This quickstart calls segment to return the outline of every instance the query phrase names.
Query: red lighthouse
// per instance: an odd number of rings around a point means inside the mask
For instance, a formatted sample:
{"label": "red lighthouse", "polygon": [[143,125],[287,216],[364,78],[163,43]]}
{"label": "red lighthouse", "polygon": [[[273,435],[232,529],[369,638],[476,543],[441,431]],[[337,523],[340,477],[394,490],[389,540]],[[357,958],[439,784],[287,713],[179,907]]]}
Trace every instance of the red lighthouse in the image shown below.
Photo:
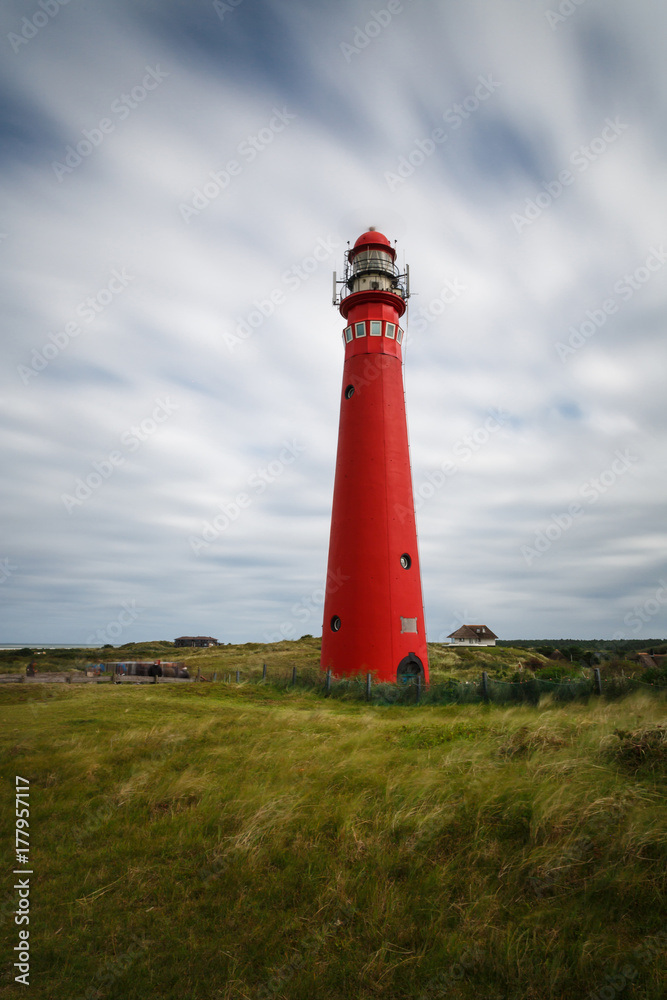
{"label": "red lighthouse", "polygon": [[403,675],[419,676],[428,683],[428,661],[407,431],[402,370],[403,330],[400,325],[409,293],[408,274],[399,274],[395,261],[396,252],[384,235],[372,229],[358,238],[353,248],[347,252],[346,271],[340,299],[334,274],[334,300],[346,322],[343,336],[345,355],[324,613],[321,666],[339,677],[373,672],[378,681],[395,681]]}

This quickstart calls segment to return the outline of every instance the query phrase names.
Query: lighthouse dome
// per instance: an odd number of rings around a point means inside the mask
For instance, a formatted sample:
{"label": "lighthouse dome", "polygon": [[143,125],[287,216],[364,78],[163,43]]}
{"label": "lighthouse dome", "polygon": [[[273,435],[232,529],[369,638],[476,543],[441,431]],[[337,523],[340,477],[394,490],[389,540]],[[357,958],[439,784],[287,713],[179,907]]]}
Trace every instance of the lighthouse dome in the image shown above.
{"label": "lighthouse dome", "polygon": [[385,248],[395,258],[395,251],[391,246],[390,242],[386,236],[377,230],[369,229],[356,240],[353,250],[361,249],[372,245]]}

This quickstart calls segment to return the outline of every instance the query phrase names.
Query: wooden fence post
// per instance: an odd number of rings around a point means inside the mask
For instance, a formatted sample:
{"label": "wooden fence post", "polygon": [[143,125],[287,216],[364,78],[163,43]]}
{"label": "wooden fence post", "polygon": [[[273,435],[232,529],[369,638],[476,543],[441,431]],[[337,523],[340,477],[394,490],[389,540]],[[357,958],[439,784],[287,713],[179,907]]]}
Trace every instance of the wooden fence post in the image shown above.
{"label": "wooden fence post", "polygon": [[421,674],[418,674],[416,680],[416,703],[419,704],[420,702],[421,696],[422,682],[422,678]]}
{"label": "wooden fence post", "polygon": [[296,683],[297,670],[296,666],[293,666],[292,671],[292,685],[294,686]]}
{"label": "wooden fence post", "polygon": [[236,672],[236,682],[237,684],[240,683],[240,672],[238,669]]}
{"label": "wooden fence post", "polygon": [[330,694],[331,688],[331,669],[327,669],[326,673],[325,688],[325,692],[327,696]]}
{"label": "wooden fence post", "polygon": [[367,673],[366,678],[366,701],[370,702],[371,698],[371,693],[372,677],[371,673]]}
{"label": "wooden fence post", "polygon": [[482,672],[482,696],[484,701],[487,702],[489,701],[488,672]]}
{"label": "wooden fence post", "polygon": [[217,671],[215,671],[213,676],[213,680],[214,682],[217,681]]}
{"label": "wooden fence post", "polygon": [[594,682],[596,694],[601,695],[602,693],[602,687],[600,669],[596,667],[594,670]]}
{"label": "wooden fence post", "polygon": [[262,679],[265,680],[267,675],[267,666],[265,662],[263,665]]}

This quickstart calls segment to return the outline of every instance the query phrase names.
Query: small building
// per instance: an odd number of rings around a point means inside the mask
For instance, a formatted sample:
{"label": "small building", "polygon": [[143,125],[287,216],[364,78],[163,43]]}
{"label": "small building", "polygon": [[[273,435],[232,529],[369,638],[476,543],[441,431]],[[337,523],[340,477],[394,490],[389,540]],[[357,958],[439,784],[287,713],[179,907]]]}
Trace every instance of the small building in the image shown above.
{"label": "small building", "polygon": [[174,645],[178,647],[203,647],[218,646],[218,640],[212,637],[198,636],[182,636],[174,639]]}
{"label": "small building", "polygon": [[456,645],[475,645],[494,646],[498,637],[485,625],[463,625],[447,637]]}
{"label": "small building", "polygon": [[637,651],[637,658],[644,667],[648,669],[652,669],[656,668],[664,670],[667,663],[667,655],[650,653],[645,651]]}

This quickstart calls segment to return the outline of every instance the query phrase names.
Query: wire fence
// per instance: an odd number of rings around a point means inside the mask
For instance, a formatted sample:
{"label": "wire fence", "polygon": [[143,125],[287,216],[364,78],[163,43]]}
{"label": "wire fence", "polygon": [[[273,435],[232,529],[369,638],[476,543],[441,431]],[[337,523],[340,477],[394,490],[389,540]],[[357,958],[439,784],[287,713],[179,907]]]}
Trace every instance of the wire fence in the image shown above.
{"label": "wire fence", "polygon": [[[641,689],[657,694],[667,691],[667,687],[643,682],[633,677],[613,677],[602,679],[598,668],[592,669],[590,678],[568,678],[556,681],[533,677],[518,681],[508,681],[489,677],[484,671],[478,681],[461,681],[450,679],[425,684],[420,676],[408,675],[399,678],[397,683],[375,682],[370,674],[338,679],[328,672],[315,678],[311,673],[300,675],[295,666],[290,676],[270,677],[265,664],[261,680],[256,677],[243,677],[241,671],[223,675],[220,680],[229,683],[269,683],[280,687],[313,690],[327,697],[341,700],[362,701],[380,705],[401,704],[481,704],[485,703],[538,705],[542,696],[550,696],[552,701],[563,703],[586,699],[592,696],[613,700]],[[211,680],[218,681],[217,672]]]}
{"label": "wire fence", "polygon": [[651,692],[657,696],[667,691],[667,685],[647,682],[633,677],[602,677],[599,667],[590,668],[590,677],[573,677],[551,680],[534,676],[512,681],[491,677],[484,671],[477,680],[433,680],[426,685],[420,675],[407,674],[398,677],[398,683],[376,682],[370,673],[346,678],[334,678],[330,671],[324,673],[317,669],[292,666],[291,670],[263,664],[260,677],[258,670],[204,673],[199,668],[193,677],[182,661],[130,661],[123,663],[89,664],[86,673],[41,673],[34,676],[18,675],[4,675],[0,680],[10,682],[59,682],[102,680],[102,668],[111,681],[130,683],[172,683],[212,682],[232,684],[268,685],[283,690],[296,688],[339,700],[362,701],[378,705],[481,704],[485,703],[538,705],[543,697],[548,696],[552,702],[565,703],[596,697],[613,700],[639,690]]}

